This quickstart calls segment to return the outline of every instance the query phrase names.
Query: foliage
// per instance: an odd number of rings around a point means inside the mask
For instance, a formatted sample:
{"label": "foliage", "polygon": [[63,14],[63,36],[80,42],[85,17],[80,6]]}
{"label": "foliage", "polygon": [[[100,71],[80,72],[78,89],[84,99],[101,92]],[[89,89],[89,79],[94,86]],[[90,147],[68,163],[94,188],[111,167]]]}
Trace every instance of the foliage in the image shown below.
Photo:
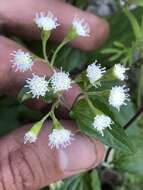
{"label": "foliage", "polygon": [[[104,182],[103,175],[104,171],[113,172],[117,172],[117,176],[122,178],[120,184],[116,184],[112,183],[110,184],[113,189],[118,190],[134,189],[141,190],[143,187],[142,181],[143,177],[143,167],[142,163],[143,157],[143,152],[142,148],[143,144],[143,131],[138,120],[134,121],[125,132],[122,127],[129,121],[136,112],[137,107],[141,106],[143,94],[143,80],[142,51],[143,27],[142,10],[141,6],[133,11],[124,9],[124,12],[120,10],[108,19],[111,26],[111,32],[110,37],[106,45],[102,49],[90,53],[86,53],[76,49],[66,46],[60,51],[60,56],[57,57],[55,65],[60,68],[62,66],[65,71],[69,71],[71,73],[75,73],[82,69],[96,57],[109,68],[116,63],[119,62],[129,66],[134,71],[132,75],[136,75],[138,77],[134,82],[134,77],[128,81],[129,85],[131,86],[135,83],[136,89],[131,89],[133,96],[138,98],[136,99],[132,97],[131,102],[127,107],[123,107],[120,112],[118,112],[108,107],[105,99],[98,96],[98,95],[91,98],[93,104],[96,104],[97,108],[102,110],[106,114],[110,114],[116,124],[111,131],[109,128],[105,132],[105,136],[103,137],[95,130],[90,127],[94,116],[90,109],[86,109],[89,105],[84,101],[82,99],[75,104],[70,114],[71,118],[75,119],[80,130],[89,136],[100,139],[105,144],[115,149],[111,163],[109,162],[105,163],[96,170],[93,170],[70,178],[64,181],[64,184],[61,188],[61,190],[101,190]],[[0,125],[3,126],[0,131],[0,135],[3,136],[12,130],[17,128],[22,124],[39,120],[43,115],[38,111],[33,111],[25,106],[19,104],[16,100],[9,97],[2,96],[0,100]],[[40,42],[33,42],[29,44],[26,41],[26,45],[37,55],[42,57],[41,46]],[[75,0],[70,2],[79,7],[84,9],[87,5],[87,1],[78,1]],[[58,47],[51,43],[48,48],[50,54]],[[143,6],[142,0],[137,0],[132,3]],[[21,99],[26,92],[21,92],[19,99]],[[47,99],[44,101],[49,101],[49,95],[47,95]],[[139,121],[143,120],[141,116]],[[66,62],[68,57],[68,65]],[[23,97],[28,99],[29,97]],[[48,187],[44,189],[49,189]]]}

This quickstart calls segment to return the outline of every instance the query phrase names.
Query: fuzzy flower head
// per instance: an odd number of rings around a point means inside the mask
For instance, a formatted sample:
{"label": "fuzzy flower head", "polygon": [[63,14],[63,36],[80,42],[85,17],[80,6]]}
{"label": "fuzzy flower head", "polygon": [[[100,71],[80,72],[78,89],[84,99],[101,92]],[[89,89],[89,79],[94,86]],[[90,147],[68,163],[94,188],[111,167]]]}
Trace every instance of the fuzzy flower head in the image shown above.
{"label": "fuzzy flower head", "polygon": [[112,119],[110,117],[103,114],[102,115],[98,115],[94,118],[93,127],[103,136],[104,136],[104,132],[103,134],[104,129],[108,128],[111,129],[111,126],[113,123]]}
{"label": "fuzzy flower head", "polygon": [[[129,0],[119,0],[121,7],[124,7],[128,1]],[[130,4],[129,7],[130,10],[135,9],[137,6],[134,4]]]}
{"label": "fuzzy flower head", "polygon": [[124,105],[126,105],[126,101],[129,101],[129,96],[128,92],[129,90],[125,85],[123,86],[118,86],[112,87],[111,92],[110,90],[109,101],[108,99],[109,103],[109,104],[118,109],[119,112],[121,106]]}
{"label": "fuzzy flower head", "polygon": [[84,37],[86,37],[90,36],[90,30],[89,25],[85,22],[83,18],[81,19],[77,17],[76,16],[73,20],[72,25],[77,35]]}
{"label": "fuzzy flower head", "polygon": [[45,31],[49,31],[53,29],[56,29],[59,24],[57,23],[57,19],[53,14],[53,13],[49,11],[48,13],[42,12],[36,14],[35,22],[39,28]]}
{"label": "fuzzy flower head", "polygon": [[71,88],[71,84],[72,82],[70,78],[69,77],[69,73],[65,73],[65,72],[61,70],[62,71],[56,72],[58,71],[54,71],[54,73],[50,80],[51,82],[52,87],[55,93],[62,91],[67,90],[70,88]]}
{"label": "fuzzy flower head", "polygon": [[28,143],[26,142],[32,143],[36,142],[37,138],[37,136],[31,131],[30,131],[26,133],[24,137],[24,144]]}
{"label": "fuzzy flower head", "polygon": [[33,77],[26,80],[26,81],[27,84],[24,86],[29,88],[29,92],[27,93],[31,93],[33,98],[36,98],[34,97],[39,98],[40,96],[44,97],[45,96],[47,91],[48,91],[48,80],[47,82],[44,75],[44,77],[40,77],[37,75],[33,74]]}
{"label": "fuzzy flower head", "polygon": [[115,64],[114,69],[114,74],[118,79],[122,81],[126,79],[127,79],[126,72],[128,69],[129,71],[129,68],[125,68],[123,65],[119,64]]}
{"label": "fuzzy flower head", "polygon": [[96,63],[98,62],[96,60],[95,62],[87,67],[87,77],[88,77],[91,84],[94,85],[95,85],[95,81],[96,83],[103,75],[106,71],[105,69],[107,68],[103,67],[105,68],[101,68],[101,65]]}
{"label": "fuzzy flower head", "polygon": [[71,133],[72,132],[66,129],[62,128],[60,129],[53,129],[52,133],[49,135],[49,145],[51,148],[55,148],[59,149],[60,148],[64,148],[71,144],[71,142],[73,139],[73,134]]}
{"label": "fuzzy flower head", "polygon": [[16,69],[16,71],[24,72],[28,70],[32,70],[31,69],[34,63],[32,59],[32,56],[27,52],[25,52],[20,49],[16,51],[12,51],[14,52],[10,54],[14,57],[11,59],[12,67],[15,67]]}

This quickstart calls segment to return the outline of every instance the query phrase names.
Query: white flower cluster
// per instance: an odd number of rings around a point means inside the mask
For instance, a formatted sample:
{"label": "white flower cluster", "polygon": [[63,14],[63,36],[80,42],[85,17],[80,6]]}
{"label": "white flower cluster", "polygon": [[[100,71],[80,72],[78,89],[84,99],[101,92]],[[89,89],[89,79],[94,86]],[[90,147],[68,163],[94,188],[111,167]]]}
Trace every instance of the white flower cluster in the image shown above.
{"label": "white flower cluster", "polygon": [[39,14],[37,13],[36,15],[35,22],[39,28],[44,30],[45,31],[49,31],[53,29],[56,29],[59,24],[57,22],[58,19],[55,17],[51,11],[50,10],[47,14],[44,12],[40,12]]}
{"label": "white flower cluster", "polygon": [[31,93],[33,98],[39,98],[40,96],[44,97],[49,90],[49,85],[51,84],[52,89],[54,93],[61,92],[62,92],[71,88],[71,84],[72,82],[70,78],[68,73],[66,73],[63,71],[58,71],[60,72],[54,71],[54,73],[51,78],[48,81],[44,78],[46,77],[39,77],[38,75],[34,75],[33,73],[33,77],[29,79],[26,80],[27,84],[24,86],[29,88],[29,93]]}
{"label": "white flower cluster", "polygon": [[[129,100],[129,96],[128,92],[130,90],[124,86],[116,86],[111,89],[109,97],[109,104],[118,109],[119,112],[121,106],[124,105],[126,105],[126,101]],[[96,86],[96,82],[100,80],[105,73],[106,72],[106,68],[104,66],[103,69],[99,63],[98,65],[96,60],[95,62],[87,67],[87,76],[90,82],[93,86]],[[113,72],[116,78],[122,81],[126,79],[127,79],[126,71],[130,69],[129,68],[125,68],[123,65],[119,64],[115,64],[113,68]]]}
{"label": "white flower cluster", "polygon": [[119,64],[115,64],[114,67],[114,74],[117,78],[118,79],[122,81],[126,79],[127,79],[126,71],[130,69],[129,68],[125,68],[123,65]]}
{"label": "white flower cluster", "polygon": [[[74,135],[71,131],[63,128],[58,128],[60,129],[53,129],[51,133],[50,133],[48,137],[49,139],[49,145],[51,148],[51,149],[55,148],[57,149],[61,148],[65,148],[71,144],[71,141],[75,140],[74,139],[73,137]],[[24,137],[24,144],[29,143],[27,142],[32,143],[33,143],[37,141],[37,135],[33,132],[31,130],[27,132]]]}
{"label": "white flower cluster", "polygon": [[[129,99],[129,95],[128,93],[129,89],[124,85],[122,86],[113,86],[109,94],[108,100],[109,104],[115,108],[119,111],[121,107],[121,106],[126,105],[126,103]],[[104,66],[103,69],[99,63],[98,65],[96,60],[95,62],[87,67],[87,72],[86,74],[88,78],[91,85],[97,87],[97,82],[101,83],[100,82],[100,79],[103,77],[106,72],[106,68]],[[111,128],[111,124],[113,124],[113,123],[112,119],[108,116],[102,114],[100,115],[96,115],[96,117],[94,119],[93,126],[102,136],[104,135],[103,133],[104,129],[109,128]],[[128,68],[125,68],[123,65],[119,64],[115,64],[112,70],[113,73],[116,78],[117,79],[123,81],[126,79],[127,79],[126,70],[127,72]]]}
{"label": "white flower cluster", "polygon": [[[47,92],[51,90],[55,93],[63,92],[69,90],[72,86],[72,81],[68,73],[61,70],[59,71],[54,71],[53,75],[47,81],[46,76],[39,76],[35,74],[32,74],[32,77],[27,79],[25,86],[30,91],[28,91],[32,96],[32,98],[36,98],[45,97]],[[64,148],[71,144],[71,142],[73,139],[73,133],[69,130],[65,129],[61,127],[62,128],[54,128],[48,137],[49,139],[49,145],[51,148]],[[12,56],[11,62],[13,67],[15,67],[16,71],[24,72],[32,69],[32,67],[34,64],[32,56],[29,53],[19,49],[19,50],[15,51],[11,54]],[[124,86],[113,86],[109,94],[108,101],[110,105],[111,105],[119,111],[122,105],[126,105],[126,103],[129,99],[128,89]],[[41,12],[36,14],[35,22],[40,29],[44,31],[50,31],[59,27],[58,20],[50,10],[48,13]],[[106,72],[106,68],[101,66],[96,61],[87,67],[86,75],[88,78],[91,85],[95,87],[99,84],[102,78]],[[102,113],[95,115],[92,127],[98,131],[103,137],[104,134],[104,130],[108,128],[110,129],[113,123],[112,118]],[[74,17],[72,24],[72,28],[76,35],[74,36],[79,36],[86,37],[90,35],[90,30],[89,25],[85,22],[83,18]],[[116,79],[123,81],[127,78],[126,74],[127,68],[120,64],[115,64],[112,71]],[[28,142],[32,143],[37,140],[37,135],[31,130],[25,134],[24,139],[24,144]]]}
{"label": "white flower cluster", "polygon": [[88,24],[87,24],[83,18],[81,19],[77,17],[76,16],[73,20],[73,24],[72,22],[73,27],[75,30],[77,35],[84,37],[86,37],[90,36],[90,28]]}
{"label": "white flower cluster", "polygon": [[[35,22],[39,28],[44,30],[45,31],[49,31],[53,29],[56,29],[60,24],[57,23],[58,19],[55,17],[51,11],[50,11],[46,14],[45,12],[41,12],[36,14]],[[89,36],[90,32],[90,30],[89,25],[85,22],[83,18],[74,17],[73,21],[72,22],[72,27],[74,28],[77,35],[80,36],[84,37]]]}
{"label": "white flower cluster", "polygon": [[69,130],[62,128],[60,129],[53,129],[52,133],[50,134],[49,135],[49,145],[51,148],[55,148],[59,149],[60,148],[64,148],[71,144],[71,142],[73,139],[73,133]]}
{"label": "white flower cluster", "polygon": [[[47,81],[45,76],[43,77],[41,77],[35,74],[33,74],[32,78],[28,78],[26,81],[27,85],[26,83],[25,87],[28,87],[29,91],[28,93],[31,93],[33,98],[39,98],[40,96],[44,97],[49,90],[49,84],[51,83],[52,88],[54,92],[55,93],[67,90],[72,87],[71,86],[72,82],[69,76],[69,73],[65,73],[62,69],[59,72],[55,71],[54,72],[53,76]],[[32,56],[27,52],[25,52],[19,49],[20,50],[15,51],[11,54],[13,57],[11,61],[12,63],[12,67],[16,67],[16,71],[24,72],[30,70],[34,63],[32,59]]]}
{"label": "white flower cluster", "polygon": [[27,85],[26,83],[25,87],[28,87],[29,91],[28,93],[31,93],[33,98],[39,98],[40,96],[44,97],[45,96],[47,91],[49,91],[48,87],[48,83],[50,83],[45,79],[45,75],[44,77],[41,77],[37,75],[33,74],[33,77],[32,78],[28,78],[26,81]]}
{"label": "white flower cluster", "polygon": [[104,135],[103,131],[107,128],[111,129],[111,124],[113,124],[113,122],[111,118],[110,117],[103,114],[101,115],[96,115],[95,119],[94,117],[93,127],[100,133],[101,133],[102,137]]}
{"label": "white flower cluster", "polygon": [[[124,7],[127,1],[128,0],[119,0],[121,7]],[[134,4],[130,4],[129,7],[130,10],[134,9],[138,6]]]}
{"label": "white flower cluster", "polygon": [[89,79],[90,83],[94,86],[96,86],[96,82],[100,79],[101,79],[101,78],[106,71],[106,70],[105,66],[103,69],[101,66],[101,64],[97,64],[97,61],[95,61],[95,62],[88,66],[87,69],[87,76]]}
{"label": "white flower cluster", "polygon": [[37,136],[33,133],[30,131],[26,133],[24,137],[24,144],[28,143],[26,142],[32,143],[36,142],[37,138]]}
{"label": "white flower cluster", "polygon": [[126,102],[129,101],[129,96],[128,92],[129,90],[125,85],[123,86],[116,86],[112,87],[111,92],[110,90],[109,100],[109,104],[118,109],[119,112],[121,106],[124,105],[126,105]]}
{"label": "white flower cluster", "polygon": [[16,69],[16,71],[24,72],[30,70],[31,70],[32,67],[34,63],[32,59],[32,55],[31,57],[30,53],[24,51],[20,49],[16,50],[18,51],[13,51],[13,53],[11,53],[12,59],[11,58],[12,67],[15,67]]}
{"label": "white flower cluster", "polygon": [[69,73],[65,73],[65,72],[61,70],[60,72],[54,71],[54,73],[50,80],[51,82],[52,87],[55,93],[62,91],[67,90],[70,88],[71,88],[71,84],[72,82],[70,78],[69,77]]}
{"label": "white flower cluster", "polygon": [[[69,74],[61,70],[62,71],[56,72],[58,71],[54,71],[54,73],[51,78],[47,81],[45,78],[45,76],[43,77],[33,74],[33,77],[26,80],[27,84],[26,83],[25,87],[28,87],[29,91],[28,93],[31,93],[33,98],[39,98],[40,96],[44,97],[49,90],[49,85],[50,83],[54,93],[55,93],[67,90],[70,88],[71,88],[71,84],[72,82],[70,78],[69,79]],[[49,145],[51,148],[55,148],[59,149],[60,148],[64,148],[70,144],[73,139],[72,136],[74,135],[69,130],[62,128],[60,129],[53,129],[52,133],[49,136]],[[30,130],[29,132],[25,134],[24,141],[24,143],[30,142],[31,143],[35,142],[37,140],[37,136],[35,136]]]}

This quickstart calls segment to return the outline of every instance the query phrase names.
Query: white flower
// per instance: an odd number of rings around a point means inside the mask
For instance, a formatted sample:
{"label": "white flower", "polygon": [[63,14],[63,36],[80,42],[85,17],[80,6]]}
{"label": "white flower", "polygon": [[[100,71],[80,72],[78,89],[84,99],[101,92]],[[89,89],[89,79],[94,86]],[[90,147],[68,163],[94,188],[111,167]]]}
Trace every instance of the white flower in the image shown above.
{"label": "white flower", "polygon": [[126,1],[127,0],[118,0],[120,1],[120,5],[123,6],[125,5]]}
{"label": "white flower", "polygon": [[109,104],[118,109],[119,112],[121,106],[124,105],[126,105],[126,101],[129,101],[129,96],[128,92],[129,90],[125,85],[123,86],[118,86],[112,87],[111,92],[110,90],[109,101],[108,99],[109,103]]}
{"label": "white flower", "polygon": [[54,147],[58,149],[60,148],[64,148],[71,144],[72,139],[73,141],[73,136],[72,138],[73,134],[71,133],[72,132],[66,129],[62,128],[60,129],[53,129],[52,133],[49,135],[49,145],[51,148],[55,148]]}
{"label": "white flower", "polygon": [[25,143],[29,142],[31,143],[36,142],[37,138],[37,136],[33,133],[30,131],[26,133],[24,137],[24,144],[27,144]]}
{"label": "white flower", "polygon": [[[126,5],[127,1],[128,0],[119,0],[121,7],[124,7]],[[129,10],[135,9],[137,6],[138,5],[132,4],[129,5]]]}
{"label": "white flower", "polygon": [[106,71],[105,69],[107,69],[105,67],[103,68],[102,69],[100,64],[96,64],[97,62],[96,60],[95,62],[87,67],[87,77],[88,77],[91,84],[94,85],[95,85],[95,82],[99,80],[103,75]]}
{"label": "white flower", "polygon": [[65,73],[65,72],[61,70],[62,71],[56,72],[58,71],[54,71],[54,73],[50,80],[51,82],[52,87],[55,93],[60,91],[69,90],[67,89],[71,88],[71,84],[72,82],[70,78],[69,77],[69,73]]}
{"label": "white flower", "polygon": [[45,31],[49,31],[53,29],[57,29],[55,28],[60,25],[57,23],[57,19],[53,14],[53,13],[49,11],[48,13],[42,12],[41,12],[38,14],[37,12],[36,16],[35,21],[37,25],[39,28],[44,30]]}
{"label": "white flower", "polygon": [[103,134],[104,129],[108,128],[111,129],[111,124],[113,124],[113,122],[111,118],[110,117],[103,114],[102,115],[98,115],[94,118],[93,127],[100,133],[101,133],[102,136],[104,136],[104,132]]}
{"label": "white flower", "polygon": [[85,37],[88,36],[90,36],[90,29],[88,24],[86,23],[85,22],[83,18],[81,19],[80,19],[77,17],[76,16],[73,20],[72,24],[74,29],[75,29],[75,30],[77,34],[77,35]]}
{"label": "white flower", "polygon": [[123,65],[119,64],[115,64],[114,67],[114,73],[117,78],[123,81],[123,80],[127,79],[126,72],[126,70],[129,70],[129,68],[125,68]]}
{"label": "white flower", "polygon": [[12,65],[12,67],[16,67],[16,71],[24,72],[28,70],[32,70],[31,69],[34,63],[32,59],[32,56],[27,52],[25,52],[19,49],[20,50],[14,51],[12,51],[14,52],[10,54],[14,57],[11,59]]}
{"label": "white flower", "polygon": [[38,98],[41,96],[45,96],[47,91],[48,91],[48,84],[49,82],[45,80],[45,75],[44,77],[40,77],[37,75],[33,74],[33,77],[26,80],[27,84],[27,85],[24,86],[29,88],[29,92],[27,93],[31,93],[33,98],[37,97]]}

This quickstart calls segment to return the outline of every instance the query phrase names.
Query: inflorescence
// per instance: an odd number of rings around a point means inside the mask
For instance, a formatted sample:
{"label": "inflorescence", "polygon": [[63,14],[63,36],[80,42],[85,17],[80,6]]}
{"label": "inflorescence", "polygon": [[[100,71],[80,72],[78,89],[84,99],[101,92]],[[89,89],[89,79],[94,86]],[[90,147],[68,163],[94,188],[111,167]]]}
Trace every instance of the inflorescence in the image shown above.
{"label": "inflorescence", "polygon": [[[24,87],[28,89],[27,94],[31,94],[31,98],[44,98],[48,92],[52,92],[59,101],[64,91],[68,91],[72,86],[73,81],[71,79],[68,72],[67,74],[61,67],[61,70],[55,70],[53,67],[53,75],[49,78],[45,76],[40,76],[32,72],[32,76],[26,79],[26,83]],[[51,148],[64,148],[71,144],[74,139],[74,135],[70,130],[66,129],[59,123],[54,114],[54,110],[58,104],[53,104],[52,111],[38,123],[34,125],[32,129],[25,134],[24,139],[24,143],[30,142],[31,143],[36,142],[37,138],[38,138],[39,132],[43,123],[50,115],[54,123],[52,131],[48,137],[49,143],[48,143]],[[29,70],[31,71],[34,64],[34,59],[32,55],[24,50],[19,49],[11,52],[12,60],[11,58],[12,67],[14,67],[16,71],[25,72]],[[129,99],[128,88],[124,85],[119,86],[113,86],[111,90],[109,90],[108,95],[108,101],[109,105],[115,108],[120,111],[121,106],[125,105]],[[87,80],[92,88],[97,88],[100,83],[104,77],[108,73],[106,68],[102,66],[95,61],[95,62],[88,66],[86,72],[86,76],[88,80]],[[35,21],[38,27],[41,31],[48,32],[60,26],[57,19],[52,12],[49,11],[48,13],[41,12],[36,14]],[[101,112],[95,113],[95,117],[94,115],[92,126],[97,132],[103,136],[105,129],[112,129],[112,125],[114,122],[111,117]],[[75,17],[72,22],[71,26],[71,30],[69,33],[74,31],[75,37],[79,36],[84,37],[90,37],[90,28],[83,18]],[[125,68],[122,64],[115,64],[111,69],[110,75],[116,79],[122,81],[126,80],[127,78],[126,72],[129,68]]]}

